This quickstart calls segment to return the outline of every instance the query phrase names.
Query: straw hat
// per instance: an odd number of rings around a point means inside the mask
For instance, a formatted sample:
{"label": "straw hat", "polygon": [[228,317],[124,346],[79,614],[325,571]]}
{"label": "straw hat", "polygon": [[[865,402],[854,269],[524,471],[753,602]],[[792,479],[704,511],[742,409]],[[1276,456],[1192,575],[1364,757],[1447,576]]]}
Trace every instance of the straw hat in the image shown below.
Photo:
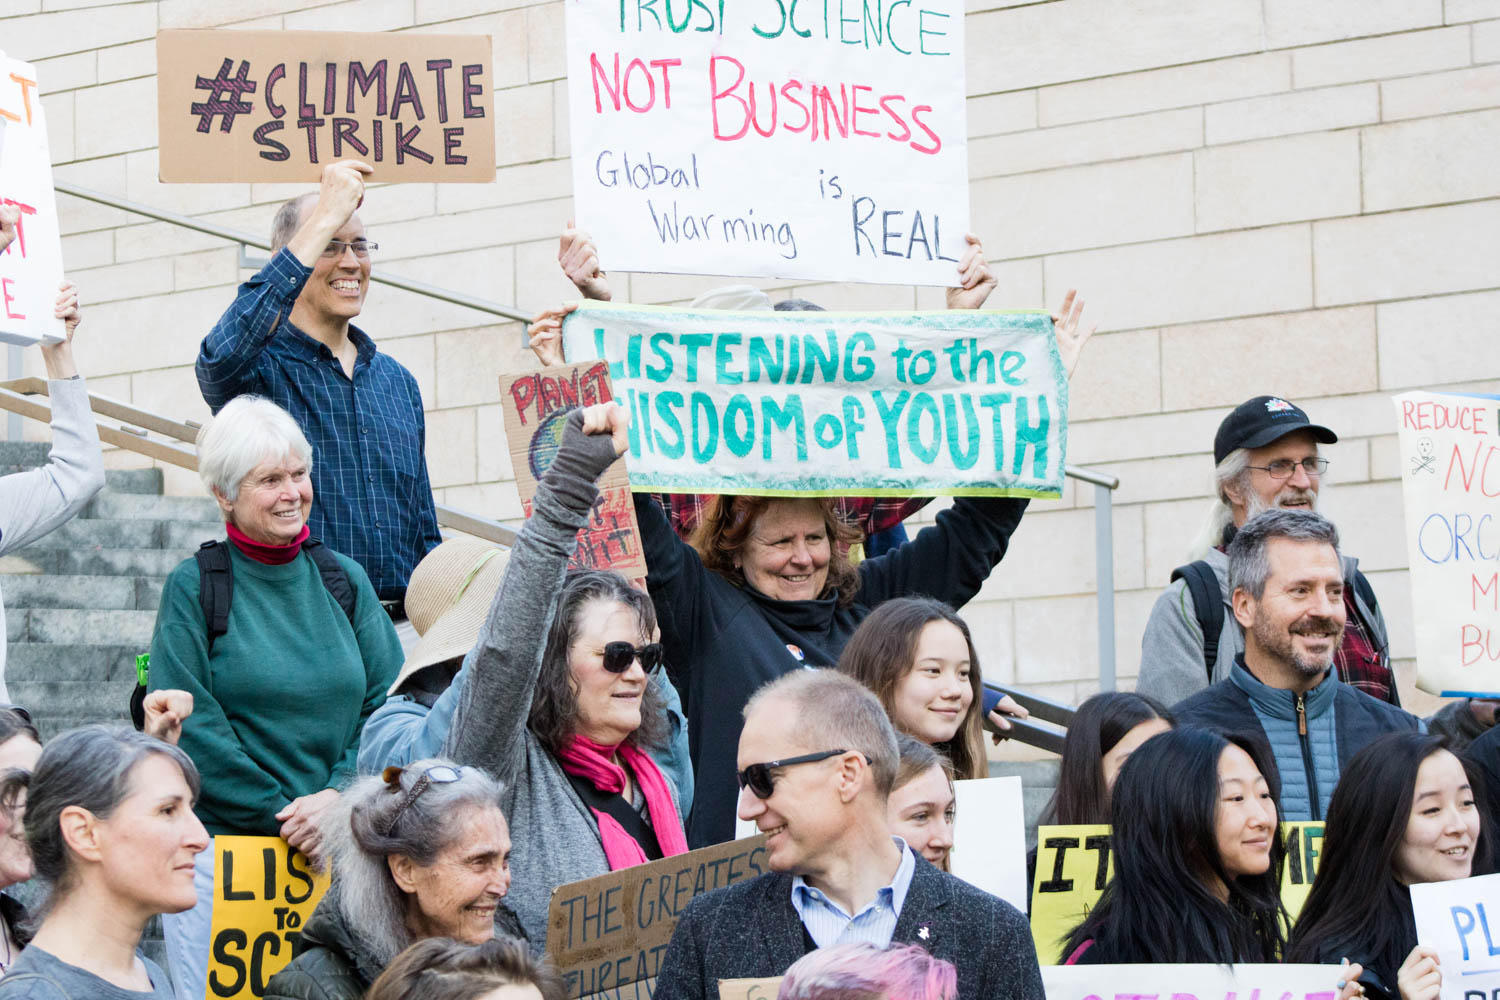
{"label": "straw hat", "polygon": [[509,552],[475,540],[450,538],[433,548],[416,567],[409,580],[405,603],[408,619],[420,637],[405,661],[389,693],[395,694],[413,674],[426,667],[465,655],[475,645],[479,632],[502,581],[509,556]]}

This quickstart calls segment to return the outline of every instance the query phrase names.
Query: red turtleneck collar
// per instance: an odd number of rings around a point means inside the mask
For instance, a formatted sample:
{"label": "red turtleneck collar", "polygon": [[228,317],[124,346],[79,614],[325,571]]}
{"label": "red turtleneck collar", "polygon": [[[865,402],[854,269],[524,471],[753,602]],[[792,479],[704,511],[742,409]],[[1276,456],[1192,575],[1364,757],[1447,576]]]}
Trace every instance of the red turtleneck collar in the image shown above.
{"label": "red turtleneck collar", "polygon": [[226,530],[229,539],[241,553],[258,562],[270,565],[280,565],[290,563],[300,554],[301,543],[309,537],[310,529],[305,524],[294,542],[286,545],[271,545],[258,542],[250,538],[230,523],[226,523]]}

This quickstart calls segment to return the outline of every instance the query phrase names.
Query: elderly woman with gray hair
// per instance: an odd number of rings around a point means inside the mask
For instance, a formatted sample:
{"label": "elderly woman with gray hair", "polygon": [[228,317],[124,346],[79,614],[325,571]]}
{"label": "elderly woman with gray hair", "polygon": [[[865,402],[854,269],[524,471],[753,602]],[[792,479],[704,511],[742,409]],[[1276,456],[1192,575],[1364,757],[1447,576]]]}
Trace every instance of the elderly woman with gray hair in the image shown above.
{"label": "elderly woman with gray hair", "polygon": [[509,889],[511,844],[498,783],[483,772],[439,757],[386,768],[381,776],[365,778],[345,792],[341,803],[325,825],[334,880],[302,932],[298,956],[267,984],[264,1000],[354,1000],[364,994],[381,971],[409,945],[428,938],[445,938],[476,945],[493,939],[498,928],[516,938],[521,929],[500,902]]}
{"label": "elderly woman with gray hair", "polygon": [[[148,688],[179,688],[193,695],[194,712],[183,726],[180,744],[202,773],[204,789],[196,810],[211,835],[278,835],[316,861],[320,858],[319,818],[355,774],[355,759],[364,721],[382,701],[403,657],[393,625],[360,565],[311,539],[305,522],[312,502],[311,447],[291,416],[269,400],[243,395],[228,403],[198,436],[199,473],[224,515],[227,539],[206,547],[174,569],[165,583],[152,642]],[[198,858],[198,906],[163,923],[179,998],[204,996],[215,856],[211,849]]]}

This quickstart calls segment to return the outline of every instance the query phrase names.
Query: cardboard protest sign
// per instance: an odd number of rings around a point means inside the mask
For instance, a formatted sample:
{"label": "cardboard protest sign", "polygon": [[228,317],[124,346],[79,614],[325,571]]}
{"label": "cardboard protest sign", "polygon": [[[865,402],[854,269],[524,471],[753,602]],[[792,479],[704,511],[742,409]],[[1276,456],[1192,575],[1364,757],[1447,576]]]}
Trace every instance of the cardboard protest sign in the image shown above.
{"label": "cardboard protest sign", "polygon": [[54,306],[63,272],[59,222],[53,186],[46,120],[38,89],[38,75],[33,65],[0,54],[0,204],[14,206],[21,211],[14,242],[0,255],[0,341],[22,345],[63,340],[65,332],[64,322],[54,317]]}
{"label": "cardboard protest sign", "polygon": [[950,855],[951,873],[967,882],[1010,903],[1023,913],[1027,911],[1026,852],[1021,777],[1009,776],[955,781],[955,807],[954,848]]}
{"label": "cardboard protest sign", "polygon": [[1487,1000],[1500,995],[1500,875],[1488,875],[1444,882],[1413,884],[1410,888],[1418,942],[1437,950],[1442,974],[1441,1000]]}
{"label": "cardboard protest sign", "polygon": [[676,3],[575,0],[566,5],[570,131],[577,219],[596,239],[604,267],[634,270],[952,285],[963,249],[969,211],[966,137],[964,4],[959,0],[837,5]]}
{"label": "cardboard protest sign", "polygon": [[157,34],[160,177],[165,182],[315,181],[328,162],[359,158],[374,167],[373,181],[493,181],[495,174],[495,128],[491,42],[488,36],[409,33],[207,30],[164,30]]}
{"label": "cardboard protest sign", "polygon": [[[569,410],[614,399],[607,365],[600,361],[551,367],[521,375],[506,375],[500,377],[500,394],[505,426],[519,494],[526,514],[529,518],[538,481],[549,465],[560,443]],[[600,495],[593,508],[588,525],[579,533],[578,545],[571,566],[616,570],[631,579],[644,579],[647,571],[631,494],[630,480],[623,458],[612,464],[599,481]]]}
{"label": "cardboard protest sign", "polygon": [[215,873],[207,981],[209,998],[250,998],[263,996],[267,982],[290,961],[302,927],[329,886],[329,873],[312,871],[306,857],[278,837],[222,836],[214,837]]}
{"label": "cardboard protest sign", "polygon": [[548,914],[547,950],[566,980],[568,997],[587,997],[604,992],[613,997],[649,997],[649,981],[655,979],[664,952],[681,912],[696,895],[758,876],[767,870],[763,836],[721,844],[562,886],[553,891]]}
{"label": "cardboard protest sign", "polygon": [[1396,396],[1408,559],[1414,609],[1418,688],[1441,696],[1496,695],[1500,689],[1500,511],[1500,396],[1413,392]]}
{"label": "cardboard protest sign", "polygon": [[1191,1000],[1215,998],[1278,998],[1282,1000],[1335,1000],[1340,973],[1339,965],[1245,964],[1231,966],[1158,964],[1048,966],[1041,968],[1046,1000],[1148,1000],[1152,998]]}
{"label": "cardboard protest sign", "polygon": [[[1062,962],[1061,946],[1065,938],[1090,912],[1114,873],[1109,825],[1039,826],[1037,857],[1030,911],[1032,933],[1040,964],[1050,965]],[[1305,902],[1318,867],[1324,828],[1323,822],[1282,822],[1281,832],[1286,851],[1281,883],[1281,898],[1290,918],[1295,921]]]}
{"label": "cardboard protest sign", "polygon": [[567,358],[608,360],[614,391],[632,415],[629,463],[632,489],[644,491],[801,495],[982,495],[1058,497],[1061,490],[1066,447],[1068,386],[1047,312],[952,311],[912,313],[795,312],[698,310],[587,303],[564,319],[563,338]]}
{"label": "cardboard protest sign", "polygon": [[776,1000],[782,978],[719,980],[719,1000]]}

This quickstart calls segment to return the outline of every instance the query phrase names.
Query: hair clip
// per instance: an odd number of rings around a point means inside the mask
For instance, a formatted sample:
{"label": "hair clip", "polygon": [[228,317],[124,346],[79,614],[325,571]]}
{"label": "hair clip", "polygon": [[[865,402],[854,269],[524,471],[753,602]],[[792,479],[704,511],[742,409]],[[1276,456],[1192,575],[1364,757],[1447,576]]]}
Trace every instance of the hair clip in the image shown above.
{"label": "hair clip", "polygon": [[390,765],[383,769],[381,773],[382,780],[393,790],[400,790],[400,779],[405,769],[398,765]]}

